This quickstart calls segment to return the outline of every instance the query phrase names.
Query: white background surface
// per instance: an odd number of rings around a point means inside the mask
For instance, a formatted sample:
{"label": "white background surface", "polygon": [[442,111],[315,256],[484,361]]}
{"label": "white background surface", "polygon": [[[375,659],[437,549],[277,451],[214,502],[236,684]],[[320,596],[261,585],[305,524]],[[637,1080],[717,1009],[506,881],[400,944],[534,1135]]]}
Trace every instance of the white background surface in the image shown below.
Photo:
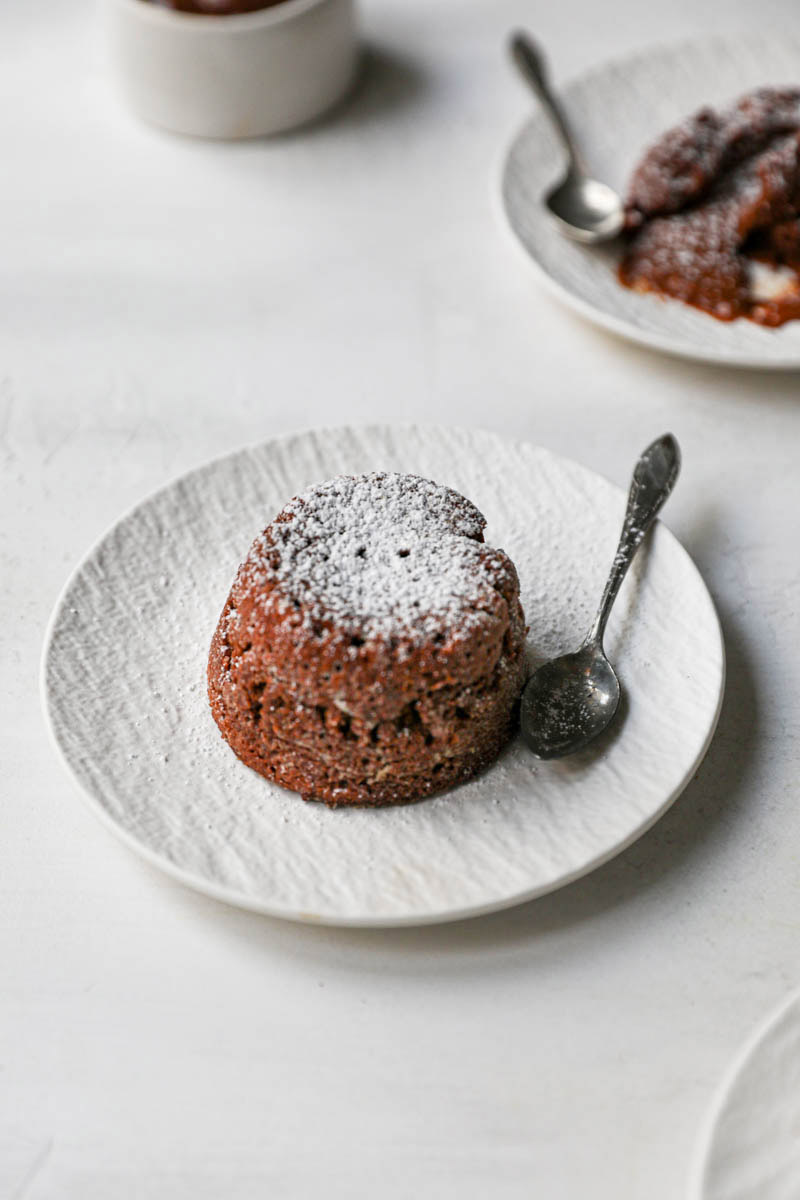
{"label": "white background surface", "polygon": [[[797,504],[798,376],[768,377],[669,361],[593,330],[543,295],[498,222],[491,195],[501,153],[529,103],[499,53],[505,31],[522,21],[541,32],[562,77],[634,46],[750,21],[752,5],[724,0],[597,6],[582,0],[366,0],[364,25],[377,48],[360,90],[334,120],[270,145],[187,144],[138,126],[112,99],[88,4],[68,0],[6,5],[0,51],[0,262],[3,656],[2,908],[0,912],[0,1195],[27,1200],[247,1200],[251,1197],[506,1200],[668,1200],[681,1195],[696,1129],[724,1067],[753,1024],[800,976]],[[721,612],[729,653],[729,687],[718,736],[696,782],[650,835],[592,877],[515,911],[447,928],[372,933],[297,927],[222,908],[158,877],[114,841],[81,806],[44,738],[36,686],[44,622],[70,566],[121,511],[170,477],[218,453],[294,427],[396,417],[489,426],[569,454],[622,482],[642,445],[668,427],[682,440],[686,466],[666,519],[701,566]],[[761,0],[761,20],[792,21],[789,1]]]}

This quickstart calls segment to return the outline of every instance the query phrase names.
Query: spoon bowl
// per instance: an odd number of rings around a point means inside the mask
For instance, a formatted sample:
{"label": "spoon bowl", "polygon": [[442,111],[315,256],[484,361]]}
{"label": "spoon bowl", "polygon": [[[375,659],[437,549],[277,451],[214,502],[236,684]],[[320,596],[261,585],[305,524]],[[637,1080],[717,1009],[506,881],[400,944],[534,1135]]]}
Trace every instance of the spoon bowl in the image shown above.
{"label": "spoon bowl", "polygon": [[624,212],[622,203],[617,193],[607,185],[588,177],[571,172],[545,196],[545,203],[550,213],[558,222],[562,232],[576,241],[586,244],[592,244],[608,241],[615,238],[621,233],[624,223]]}
{"label": "spoon bowl", "polygon": [[565,756],[580,750],[606,728],[616,713],[621,698],[621,689],[617,676],[602,650],[588,642],[576,652],[548,661],[535,672],[526,685],[522,699],[521,722],[524,741],[537,757],[545,759]]}

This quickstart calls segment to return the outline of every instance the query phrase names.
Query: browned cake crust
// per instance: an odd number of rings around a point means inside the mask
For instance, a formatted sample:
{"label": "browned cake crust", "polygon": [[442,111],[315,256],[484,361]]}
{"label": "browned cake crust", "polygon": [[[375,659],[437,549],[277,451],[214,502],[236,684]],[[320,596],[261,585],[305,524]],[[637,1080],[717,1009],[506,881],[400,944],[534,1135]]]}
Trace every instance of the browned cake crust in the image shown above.
{"label": "browned cake crust", "polygon": [[484,518],[458,493],[417,477],[382,473],[334,479],[291,501],[256,540],[238,572],[212,641],[208,667],[209,700],[221,733],[241,760],[269,779],[329,805],[387,805],[416,800],[470,778],[495,758],[514,730],[516,705],[523,682],[525,629],[516,570],[506,554],[483,544]]}

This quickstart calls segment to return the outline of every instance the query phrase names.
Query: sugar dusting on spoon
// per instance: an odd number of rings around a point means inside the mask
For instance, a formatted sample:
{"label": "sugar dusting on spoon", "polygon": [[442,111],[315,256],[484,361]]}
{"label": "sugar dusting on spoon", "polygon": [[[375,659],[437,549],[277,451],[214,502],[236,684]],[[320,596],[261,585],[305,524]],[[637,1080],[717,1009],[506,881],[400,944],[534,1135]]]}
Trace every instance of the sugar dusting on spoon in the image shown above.
{"label": "sugar dusting on spoon", "polygon": [[646,534],[673,488],[680,469],[680,450],[672,434],[665,434],[644,451],[634,469],[622,531],[610,573],[595,620],[584,642],[577,651],[546,662],[530,678],[523,693],[521,708],[521,727],[523,739],[536,756],[543,759],[562,757],[580,750],[607,728],[617,712],[621,693],[619,681],[603,650],[603,638],[607,621],[625,575]]}

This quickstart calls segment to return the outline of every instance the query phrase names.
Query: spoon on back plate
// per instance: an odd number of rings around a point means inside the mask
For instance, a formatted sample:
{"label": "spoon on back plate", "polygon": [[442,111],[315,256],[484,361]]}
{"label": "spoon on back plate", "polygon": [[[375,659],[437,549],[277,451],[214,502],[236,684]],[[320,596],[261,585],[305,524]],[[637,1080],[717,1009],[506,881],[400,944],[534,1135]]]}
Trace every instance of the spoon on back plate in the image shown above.
{"label": "spoon on back plate", "polygon": [[550,90],[544,58],[532,40],[524,33],[516,32],[509,41],[511,55],[522,76],[541,101],[567,154],[567,171],[565,177],[546,194],[544,202],[564,234],[584,244],[592,244],[612,240],[622,231],[624,220],[624,209],[621,199],[613,189],[589,176],[573,137],[562,108]]}
{"label": "spoon on back plate", "polygon": [[594,623],[584,642],[577,651],[546,662],[529,678],[523,693],[521,705],[521,728],[523,739],[536,756],[543,759],[562,757],[583,748],[609,725],[617,710],[621,691],[618,679],[603,650],[603,637],[607,621],[625,575],[644,537],[674,486],[680,467],[680,451],[674,436],[666,434],[654,442],[643,452],[634,470],[621,535],[610,573]]}

